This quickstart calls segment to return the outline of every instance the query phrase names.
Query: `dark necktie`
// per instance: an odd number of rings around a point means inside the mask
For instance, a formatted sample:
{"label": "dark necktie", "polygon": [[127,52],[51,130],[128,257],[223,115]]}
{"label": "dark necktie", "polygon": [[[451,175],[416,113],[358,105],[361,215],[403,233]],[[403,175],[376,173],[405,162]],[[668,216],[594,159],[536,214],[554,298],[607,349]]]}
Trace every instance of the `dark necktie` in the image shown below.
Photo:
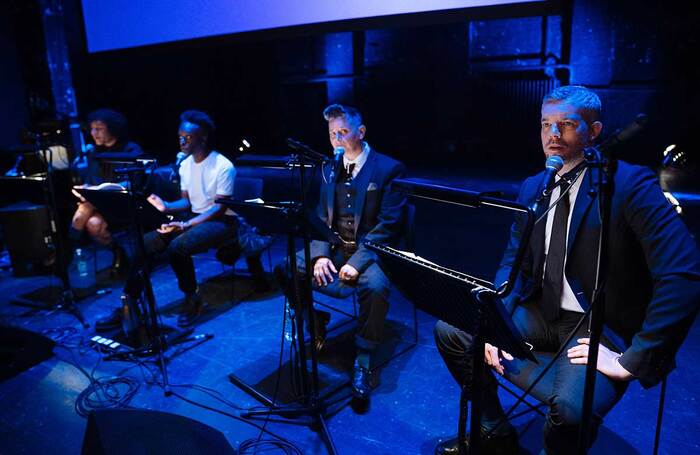
{"label": "dark necktie", "polygon": [[353,178],[352,174],[355,167],[355,163],[350,163],[347,168],[345,174],[345,182],[343,182],[347,185],[350,185],[353,179]]}
{"label": "dark necktie", "polygon": [[564,270],[566,251],[567,229],[570,206],[568,192],[559,202],[556,208],[550,236],[549,246],[546,258],[546,265],[544,275],[542,297],[542,309],[544,317],[549,321],[555,320],[558,317],[564,278]]}

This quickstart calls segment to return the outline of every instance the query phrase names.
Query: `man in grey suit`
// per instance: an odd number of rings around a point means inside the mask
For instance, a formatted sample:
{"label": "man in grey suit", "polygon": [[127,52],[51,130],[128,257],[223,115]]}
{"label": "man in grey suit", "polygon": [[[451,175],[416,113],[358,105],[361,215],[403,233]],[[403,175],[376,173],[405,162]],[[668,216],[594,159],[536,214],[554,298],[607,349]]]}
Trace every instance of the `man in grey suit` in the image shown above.
{"label": "man in grey suit", "polygon": [[[357,350],[352,387],[353,397],[362,400],[368,399],[374,382],[371,373],[372,353],[381,341],[384,323],[388,308],[389,282],[377,263],[375,255],[362,244],[369,241],[396,246],[404,232],[406,204],[404,195],[392,189],[392,181],[404,174],[404,166],[397,161],[377,152],[364,141],[366,130],[360,113],[352,107],[333,104],[325,109],[323,115],[328,124],[330,142],[336,153],[342,153],[342,160],[328,165],[323,169],[323,180],[317,213],[321,219],[343,239],[343,244],[338,247],[319,241],[311,242],[311,259],[313,267],[312,286],[326,294],[342,298],[358,290],[360,309],[358,328],[355,339]],[[330,314],[316,311],[317,333],[314,347],[321,349],[324,343],[325,326]],[[298,254],[299,270],[304,270],[303,254]]]}

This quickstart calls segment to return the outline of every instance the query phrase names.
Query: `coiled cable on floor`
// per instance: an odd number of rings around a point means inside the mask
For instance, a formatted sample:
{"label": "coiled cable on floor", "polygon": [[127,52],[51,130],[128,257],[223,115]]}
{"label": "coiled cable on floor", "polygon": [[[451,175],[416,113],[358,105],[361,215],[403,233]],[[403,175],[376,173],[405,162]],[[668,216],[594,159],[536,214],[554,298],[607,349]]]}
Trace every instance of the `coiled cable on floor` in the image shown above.
{"label": "coiled cable on floor", "polygon": [[139,389],[139,382],[129,377],[112,377],[108,378],[102,378],[92,379],[90,385],[79,394],[75,403],[75,410],[80,416],[85,417],[93,410],[116,408],[127,408],[129,403]]}
{"label": "coiled cable on floor", "polygon": [[76,351],[82,355],[84,349],[89,349],[83,337],[77,334],[77,329],[69,326],[44,330],[42,333],[56,341],[56,346],[65,350],[70,354],[71,359],[59,358],[79,370],[90,382],[87,388],[80,392],[75,402],[74,407],[77,414],[86,418],[92,410],[129,407],[129,403],[138,391],[140,382],[133,378],[126,376],[119,376],[96,378],[94,373],[101,362],[100,356],[90,372],[81,366],[76,356]]}

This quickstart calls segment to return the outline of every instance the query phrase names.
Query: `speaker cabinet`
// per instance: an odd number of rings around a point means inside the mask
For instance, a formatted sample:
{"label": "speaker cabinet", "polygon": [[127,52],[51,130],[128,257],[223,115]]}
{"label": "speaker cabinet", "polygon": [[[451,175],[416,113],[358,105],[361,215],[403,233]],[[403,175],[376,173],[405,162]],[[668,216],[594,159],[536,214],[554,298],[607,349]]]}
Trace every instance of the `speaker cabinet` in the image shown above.
{"label": "speaker cabinet", "polygon": [[82,449],[82,455],[149,455],[153,454],[192,455],[224,455],[236,453],[221,432],[205,424],[179,415],[156,411],[144,410],[117,409],[92,411],[89,416]]}

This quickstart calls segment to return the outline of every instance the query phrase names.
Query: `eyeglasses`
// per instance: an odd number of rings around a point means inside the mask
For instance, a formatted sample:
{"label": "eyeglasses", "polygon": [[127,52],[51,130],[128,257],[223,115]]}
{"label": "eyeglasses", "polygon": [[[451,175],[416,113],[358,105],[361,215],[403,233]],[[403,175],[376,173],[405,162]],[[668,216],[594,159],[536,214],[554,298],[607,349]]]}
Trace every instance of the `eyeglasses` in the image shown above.
{"label": "eyeglasses", "polygon": [[178,139],[180,144],[183,145],[187,144],[191,142],[192,136],[190,135],[179,135],[179,137]]}

